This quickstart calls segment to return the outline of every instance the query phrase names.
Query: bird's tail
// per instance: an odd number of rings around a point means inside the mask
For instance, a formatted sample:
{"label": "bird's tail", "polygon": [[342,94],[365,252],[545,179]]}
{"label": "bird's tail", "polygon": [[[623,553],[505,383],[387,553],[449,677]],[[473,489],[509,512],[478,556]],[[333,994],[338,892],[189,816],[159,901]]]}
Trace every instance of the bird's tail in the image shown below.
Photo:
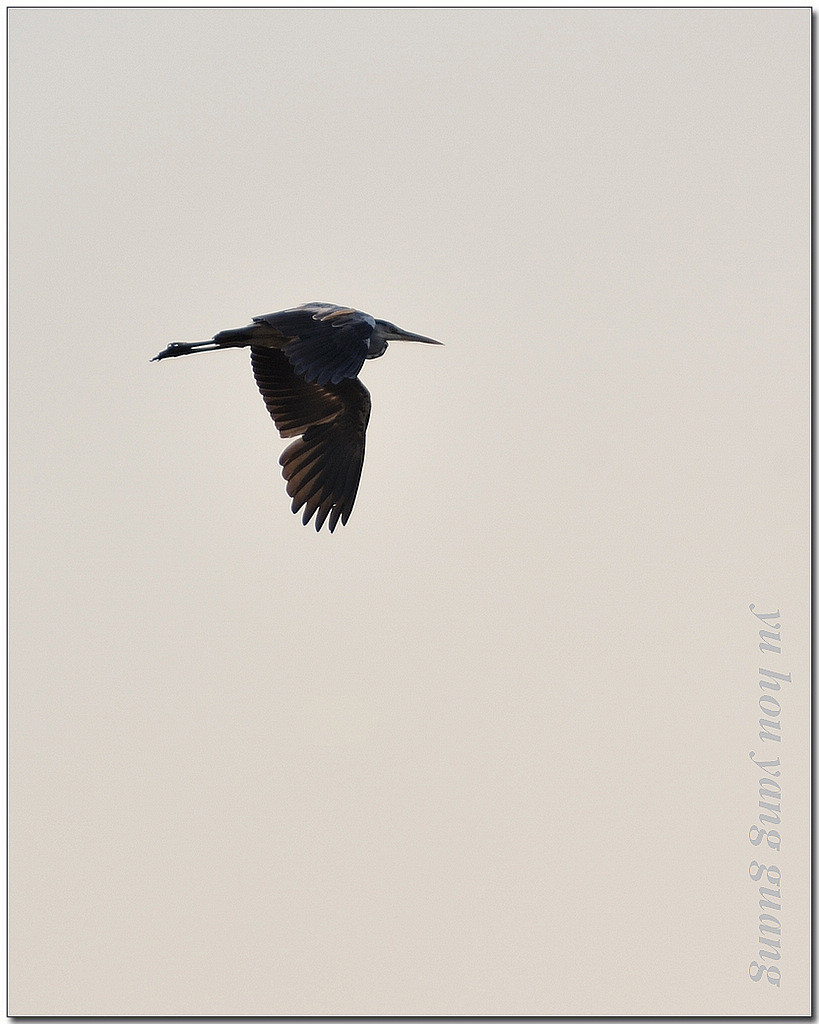
{"label": "bird's tail", "polygon": [[234,347],[243,347],[262,342],[273,334],[267,325],[254,323],[242,328],[230,329],[219,332],[211,340],[194,342],[173,342],[150,361],[157,361],[165,358],[189,354],[204,351],[214,351]]}

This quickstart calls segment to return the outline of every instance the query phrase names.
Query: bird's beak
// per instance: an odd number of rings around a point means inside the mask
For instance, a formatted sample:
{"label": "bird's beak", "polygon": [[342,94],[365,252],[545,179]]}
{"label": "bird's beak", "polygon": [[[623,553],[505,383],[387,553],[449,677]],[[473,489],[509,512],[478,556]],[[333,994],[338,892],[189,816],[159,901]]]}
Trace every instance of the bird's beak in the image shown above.
{"label": "bird's beak", "polygon": [[417,342],[438,345],[444,345],[439,341],[395,327],[392,327],[389,333],[385,335],[386,340],[393,341],[400,341]]}

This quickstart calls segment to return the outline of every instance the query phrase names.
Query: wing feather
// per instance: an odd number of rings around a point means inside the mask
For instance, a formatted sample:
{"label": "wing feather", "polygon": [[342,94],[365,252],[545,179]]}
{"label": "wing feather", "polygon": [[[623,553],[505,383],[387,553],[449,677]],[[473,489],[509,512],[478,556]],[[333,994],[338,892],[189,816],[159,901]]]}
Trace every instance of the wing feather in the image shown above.
{"label": "wing feather", "polygon": [[297,375],[312,383],[323,385],[330,383],[336,384],[345,379],[356,377],[360,371],[368,352],[370,338],[375,328],[375,321],[369,315],[353,309],[325,303],[311,303],[297,308],[255,317],[254,323],[264,325],[286,342],[281,346]]}
{"label": "wing feather", "polygon": [[339,520],[345,525],[354,505],[364,461],[366,427],[369,419],[371,405],[369,393],[357,378],[344,378],[335,383],[320,384],[298,375],[286,354],[279,350],[260,346],[251,346],[251,358],[254,375],[265,403],[282,437],[300,436],[286,448],[280,459],[294,514],[304,508],[303,521],[306,525],[314,516],[317,531],[329,518],[328,528],[332,533]]}

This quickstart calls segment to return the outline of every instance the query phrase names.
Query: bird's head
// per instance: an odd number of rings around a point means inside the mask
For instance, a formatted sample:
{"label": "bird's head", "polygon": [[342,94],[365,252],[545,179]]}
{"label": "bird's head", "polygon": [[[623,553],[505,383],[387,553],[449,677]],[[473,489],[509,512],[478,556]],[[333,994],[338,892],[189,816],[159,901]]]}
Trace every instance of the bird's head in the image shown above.
{"label": "bird's head", "polygon": [[394,341],[418,342],[436,345],[443,345],[439,341],[404,330],[385,320],[375,320],[375,328],[370,339],[367,358],[375,358],[382,355],[386,350],[388,342]]}

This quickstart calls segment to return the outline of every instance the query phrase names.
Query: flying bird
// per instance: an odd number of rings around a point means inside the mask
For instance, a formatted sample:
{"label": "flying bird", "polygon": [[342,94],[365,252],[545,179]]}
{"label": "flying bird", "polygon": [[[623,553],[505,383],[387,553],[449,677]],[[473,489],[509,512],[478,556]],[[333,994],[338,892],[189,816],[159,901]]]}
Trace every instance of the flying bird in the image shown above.
{"label": "flying bird", "polygon": [[304,508],[302,522],[306,526],[314,515],[317,532],[329,518],[328,527],[332,533],[339,521],[346,525],[353,508],[363,467],[366,431],[371,409],[370,393],[357,377],[366,359],[382,357],[390,341],[411,341],[439,345],[443,343],[412,333],[355,309],[316,301],[291,309],[255,317],[249,326],[219,332],[209,341],[172,343],[151,361],[205,351],[250,346],[254,377],[274,423],[283,438],[296,437],[279,459],[294,513]]}

